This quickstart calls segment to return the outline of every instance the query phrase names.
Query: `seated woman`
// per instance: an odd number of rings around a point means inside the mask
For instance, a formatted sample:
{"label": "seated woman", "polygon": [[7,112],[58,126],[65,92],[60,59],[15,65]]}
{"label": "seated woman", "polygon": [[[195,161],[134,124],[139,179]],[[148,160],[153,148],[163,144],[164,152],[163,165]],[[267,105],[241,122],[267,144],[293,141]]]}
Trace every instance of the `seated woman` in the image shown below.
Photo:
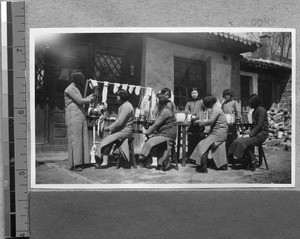
{"label": "seated woman", "polygon": [[[101,164],[97,163],[95,164],[95,168],[98,169],[108,168],[108,157],[112,147],[116,142],[116,141],[124,139],[124,140],[132,135],[133,128],[134,110],[132,104],[128,101],[129,97],[128,91],[121,89],[116,94],[117,98],[116,101],[121,104],[118,110],[118,114],[116,118],[116,121],[107,127],[106,126],[103,130],[111,133],[102,140],[97,148],[96,154],[101,158],[101,155],[103,160]],[[116,146],[120,146],[119,144]]]}
{"label": "seated woman", "polygon": [[172,101],[171,100],[171,90],[168,88],[163,88],[161,91],[162,94],[165,94],[168,100],[167,106],[175,113],[177,112],[176,106],[174,102]]}
{"label": "seated woman", "polygon": [[[185,107],[185,113],[194,115],[196,120],[200,118],[200,113],[205,111],[204,110],[203,100],[199,98],[199,93],[197,88],[191,88],[190,93],[190,101],[188,101]],[[188,129],[188,132],[191,132],[191,134],[188,134],[188,140],[187,138],[188,144],[188,158],[190,154],[191,155],[194,150],[196,146],[201,140],[205,138],[205,134],[204,132],[205,128],[204,126],[200,126],[198,123],[194,123],[192,120],[191,124]]]}
{"label": "seated woman", "polygon": [[251,108],[254,109],[252,115],[252,121],[254,126],[250,132],[249,135],[245,135],[241,138],[236,139],[231,145],[228,152],[230,156],[234,160],[241,159],[245,162],[250,164],[250,170],[255,171],[257,163],[257,160],[255,156],[252,151],[253,147],[261,144],[267,139],[268,135],[268,122],[267,113],[265,109],[260,105],[260,101],[257,95],[254,94],[249,97],[248,103]]}
{"label": "seated woman", "polygon": [[174,143],[176,139],[177,131],[177,126],[175,116],[173,111],[169,108],[168,103],[168,99],[165,94],[161,93],[157,94],[158,102],[158,111],[155,122],[146,132],[148,139],[145,143],[141,151],[140,161],[142,161],[146,158],[148,162],[147,168],[149,167],[152,161],[150,156],[154,156],[158,158],[158,164],[157,169],[168,170],[170,166],[170,162],[168,160],[169,146],[169,142]]}
{"label": "seated woman", "polygon": [[195,149],[190,157],[191,159],[195,160],[197,165],[200,165],[196,168],[196,172],[207,173],[207,165],[208,153],[211,149],[212,153],[213,160],[217,169],[227,169],[227,162],[226,151],[224,142],[226,141],[227,137],[228,126],[226,118],[224,113],[220,107],[218,106],[216,96],[209,95],[204,98],[203,103],[206,108],[211,109],[211,113],[209,119],[203,121],[199,120],[195,121],[195,123],[199,123],[200,126],[211,126],[210,134],[204,139],[199,142]]}

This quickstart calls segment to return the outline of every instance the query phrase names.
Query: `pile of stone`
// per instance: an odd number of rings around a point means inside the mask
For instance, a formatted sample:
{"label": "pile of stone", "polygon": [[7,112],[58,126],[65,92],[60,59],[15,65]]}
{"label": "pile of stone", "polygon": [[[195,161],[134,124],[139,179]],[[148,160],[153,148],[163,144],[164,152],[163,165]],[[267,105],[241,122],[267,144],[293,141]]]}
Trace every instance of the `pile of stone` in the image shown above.
{"label": "pile of stone", "polygon": [[289,150],[291,147],[292,135],[291,137],[292,132],[291,125],[292,127],[290,111],[289,113],[286,109],[271,108],[267,113],[268,113],[269,125],[269,135],[267,140],[266,141],[266,145],[272,147],[276,146],[279,147],[284,147],[285,150]]}

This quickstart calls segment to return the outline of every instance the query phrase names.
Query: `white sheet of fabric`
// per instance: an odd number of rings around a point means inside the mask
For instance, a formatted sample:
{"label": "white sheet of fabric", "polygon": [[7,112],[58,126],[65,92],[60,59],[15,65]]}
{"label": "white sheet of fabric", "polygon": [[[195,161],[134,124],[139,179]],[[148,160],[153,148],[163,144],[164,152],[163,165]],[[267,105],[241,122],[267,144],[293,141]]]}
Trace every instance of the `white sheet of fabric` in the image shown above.
{"label": "white sheet of fabric", "polygon": [[98,86],[98,82],[95,80],[90,79],[90,84],[89,85],[91,89],[93,89]]}
{"label": "white sheet of fabric", "polygon": [[123,90],[127,90],[128,88],[128,84],[122,84],[122,88]]}
{"label": "white sheet of fabric", "polygon": [[121,84],[117,83],[114,83],[113,93],[114,92],[115,94],[118,90]]}
{"label": "white sheet of fabric", "polygon": [[138,95],[140,94],[141,86],[135,86],[135,94]]}
{"label": "white sheet of fabric", "polygon": [[151,117],[154,117],[154,115],[152,115],[152,114],[154,111],[156,107],[156,93],[155,95],[154,91],[152,91],[151,100],[151,106],[150,113],[151,111]]}
{"label": "white sheet of fabric", "polygon": [[147,87],[145,90],[145,93],[141,102],[140,108],[141,110],[141,114],[144,115],[149,114],[150,106],[150,97],[152,93],[152,89],[151,87]]}
{"label": "white sheet of fabric", "polygon": [[146,87],[145,94],[146,95],[148,95],[150,97],[152,93],[152,88],[150,87]]}
{"label": "white sheet of fabric", "polygon": [[109,82],[105,81],[103,85],[102,96],[102,102],[105,103],[107,102],[107,96],[108,90]]}
{"label": "white sheet of fabric", "polygon": [[171,95],[170,99],[173,103],[174,101],[174,94],[171,90]]}
{"label": "white sheet of fabric", "polygon": [[136,85],[129,85],[129,89],[128,90],[130,94],[132,93],[135,86]]}

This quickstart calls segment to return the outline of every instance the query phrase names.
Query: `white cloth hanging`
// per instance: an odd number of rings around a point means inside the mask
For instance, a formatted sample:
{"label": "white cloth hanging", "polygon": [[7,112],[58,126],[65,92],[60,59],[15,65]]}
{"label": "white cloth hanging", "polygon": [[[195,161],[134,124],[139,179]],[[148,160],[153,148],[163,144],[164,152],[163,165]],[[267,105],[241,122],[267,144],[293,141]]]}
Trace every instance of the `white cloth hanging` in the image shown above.
{"label": "white cloth hanging", "polygon": [[107,102],[107,98],[108,88],[109,82],[105,81],[103,84],[105,85],[103,85],[102,96],[102,102],[105,103]]}
{"label": "white cloth hanging", "polygon": [[131,95],[135,86],[133,85],[129,85],[129,87],[128,91]]}
{"label": "white cloth hanging", "polygon": [[141,103],[141,113],[142,115],[146,115],[146,117],[148,113],[149,115],[150,105],[150,97],[152,93],[152,88],[150,87],[146,87],[145,93]]}
{"label": "white cloth hanging", "polygon": [[97,80],[90,79],[90,81],[89,85],[91,89],[93,89],[98,86],[98,84]]}
{"label": "white cloth hanging", "polygon": [[121,84],[119,83],[114,83],[113,93],[114,92],[115,94],[118,90]]}
{"label": "white cloth hanging", "polygon": [[122,88],[123,90],[127,90],[128,86],[128,84],[122,84]]}
{"label": "white cloth hanging", "polygon": [[174,102],[174,94],[171,90],[171,94],[170,101]]}
{"label": "white cloth hanging", "polygon": [[153,113],[156,107],[156,93],[155,95],[154,91],[152,91],[151,100],[151,104],[150,115],[151,113],[150,117],[154,117]]}
{"label": "white cloth hanging", "polygon": [[138,95],[140,94],[141,86],[135,86],[135,94]]}

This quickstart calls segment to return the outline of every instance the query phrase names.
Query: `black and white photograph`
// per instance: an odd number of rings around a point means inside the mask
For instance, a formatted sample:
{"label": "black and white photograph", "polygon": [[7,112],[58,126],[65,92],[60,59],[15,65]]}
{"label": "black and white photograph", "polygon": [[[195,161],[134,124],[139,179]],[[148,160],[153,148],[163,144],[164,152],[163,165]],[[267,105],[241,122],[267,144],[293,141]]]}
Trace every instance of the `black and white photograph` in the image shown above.
{"label": "black and white photograph", "polygon": [[55,29],[30,29],[31,89],[30,96],[32,132],[31,187],[36,188],[196,188],[251,187],[293,187],[295,173],[293,152],[294,104],[293,94],[294,76],[294,33],[293,29],[177,28],[78,28],[59,28]]}
{"label": "black and white photograph", "polygon": [[300,90],[298,77],[300,4],[294,0],[218,0],[214,1],[106,0],[17,0],[0,2],[1,15],[0,138],[1,161],[0,166],[0,238],[61,239],[200,239],[299,239],[300,200],[299,123]]}

